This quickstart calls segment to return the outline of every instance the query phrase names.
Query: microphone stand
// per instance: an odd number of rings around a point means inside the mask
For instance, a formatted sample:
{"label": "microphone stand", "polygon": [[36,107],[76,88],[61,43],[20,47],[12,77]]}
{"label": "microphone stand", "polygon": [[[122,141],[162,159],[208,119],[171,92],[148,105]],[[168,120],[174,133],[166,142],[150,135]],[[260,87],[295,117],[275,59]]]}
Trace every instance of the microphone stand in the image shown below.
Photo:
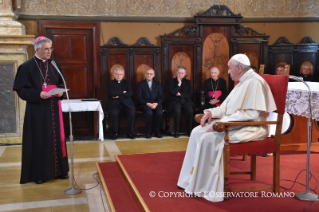
{"label": "microphone stand", "polygon": [[289,76],[289,78],[299,81],[303,82],[307,87],[309,91],[308,94],[309,114],[307,125],[307,157],[306,176],[306,192],[298,193],[297,192],[296,196],[299,200],[308,201],[315,201],[318,199],[318,195],[316,194],[310,193],[309,184],[310,163],[310,153],[311,139],[312,141],[311,134],[311,130],[312,122],[311,124],[312,118],[312,112],[311,105],[312,93],[309,86],[301,77]]}
{"label": "microphone stand", "polygon": [[65,80],[62,74],[56,64],[55,61],[51,61],[51,63],[56,69],[62,78],[64,85],[67,98],[69,107],[69,118],[70,134],[69,139],[70,137],[70,142],[71,160],[71,188],[68,189],[63,192],[67,195],[71,195],[80,193],[83,191],[79,188],[75,188],[74,183],[74,176],[73,159],[73,139],[72,126],[71,111],[70,102],[66,85]]}

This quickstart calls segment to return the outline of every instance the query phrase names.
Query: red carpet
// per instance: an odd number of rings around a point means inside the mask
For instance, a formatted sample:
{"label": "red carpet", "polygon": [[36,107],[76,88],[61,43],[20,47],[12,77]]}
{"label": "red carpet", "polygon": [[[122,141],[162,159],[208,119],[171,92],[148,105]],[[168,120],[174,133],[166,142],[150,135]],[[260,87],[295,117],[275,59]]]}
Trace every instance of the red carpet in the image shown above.
{"label": "red carpet", "polygon": [[116,210],[117,211],[133,212],[137,212],[139,211],[134,201],[128,188],[125,184],[125,183],[124,179],[123,179],[119,168],[116,162],[107,162],[105,163],[98,163],[98,168],[102,182],[104,185],[104,189],[106,183],[107,187],[106,194],[108,198],[112,198],[108,201],[111,202],[110,206],[112,211]]}
{"label": "red carpet", "polygon": [[[262,197],[262,193],[258,193],[258,197],[243,197],[231,198],[223,202],[217,203],[210,202],[201,198],[191,197],[185,197],[183,190],[178,189],[176,185],[185,152],[169,152],[167,153],[158,153],[127,155],[122,155],[118,156],[126,171],[150,211],[256,211],[260,212],[269,211],[303,211],[306,207],[311,205],[314,202],[301,201],[295,198],[285,197]],[[237,187],[244,184],[248,187],[255,185],[270,185],[272,178],[272,157],[257,157],[257,181],[253,182],[249,181],[249,177],[244,175],[231,176],[229,183],[230,187]],[[301,170],[306,168],[306,153],[294,152],[289,154],[284,152],[281,156],[281,175],[280,179],[294,180],[297,175]],[[314,176],[319,178],[319,169],[318,165],[319,157],[319,153],[312,153],[311,158],[311,170]],[[243,161],[239,158],[232,158],[231,165],[234,170],[243,170],[248,168],[249,162]],[[281,189],[282,194],[292,191],[291,195],[305,191],[305,187],[297,184],[289,191]],[[306,183],[305,177],[306,175],[304,171],[298,178],[298,182]],[[307,212],[315,211],[319,211],[319,203],[307,210]],[[281,186],[289,187],[293,184],[289,182],[281,181]],[[310,188],[314,188],[316,184],[313,178],[310,183]],[[155,197],[150,197],[150,192],[156,195]],[[319,193],[319,188],[315,190]],[[184,197],[177,196],[184,195]],[[270,193],[265,194],[270,195]]]}

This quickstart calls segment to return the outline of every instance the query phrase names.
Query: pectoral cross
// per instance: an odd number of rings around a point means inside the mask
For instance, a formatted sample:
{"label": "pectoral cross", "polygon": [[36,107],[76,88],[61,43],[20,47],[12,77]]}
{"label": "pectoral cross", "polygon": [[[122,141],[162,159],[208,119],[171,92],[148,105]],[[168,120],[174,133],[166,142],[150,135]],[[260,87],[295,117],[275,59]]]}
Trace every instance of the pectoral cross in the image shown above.
{"label": "pectoral cross", "polygon": [[47,84],[45,81],[43,84],[45,87],[46,89]]}

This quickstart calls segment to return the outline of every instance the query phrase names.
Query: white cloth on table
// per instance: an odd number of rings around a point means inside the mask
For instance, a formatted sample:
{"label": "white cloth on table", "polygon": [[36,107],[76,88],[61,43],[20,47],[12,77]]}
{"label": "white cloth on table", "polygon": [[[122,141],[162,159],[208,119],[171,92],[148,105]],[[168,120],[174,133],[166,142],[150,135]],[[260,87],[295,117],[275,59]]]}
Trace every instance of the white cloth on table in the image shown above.
{"label": "white cloth on table", "polygon": [[[289,82],[288,84],[288,88],[286,100],[285,110],[287,113],[296,115],[300,116],[309,117],[309,94],[307,86],[302,82]],[[319,121],[319,83],[315,82],[306,82],[310,88],[311,92],[312,92],[311,105],[312,110],[311,113],[311,118],[316,120]]]}
{"label": "white cloth on table", "polygon": [[[99,133],[99,138],[102,142],[104,139],[103,126],[102,122],[104,118],[104,114],[100,101],[83,101],[80,99],[73,99],[68,102],[68,100],[63,100],[61,101],[62,109],[63,112],[82,112],[93,111],[97,111],[99,112],[98,121],[99,129],[98,127]],[[71,107],[71,111],[70,109]]]}

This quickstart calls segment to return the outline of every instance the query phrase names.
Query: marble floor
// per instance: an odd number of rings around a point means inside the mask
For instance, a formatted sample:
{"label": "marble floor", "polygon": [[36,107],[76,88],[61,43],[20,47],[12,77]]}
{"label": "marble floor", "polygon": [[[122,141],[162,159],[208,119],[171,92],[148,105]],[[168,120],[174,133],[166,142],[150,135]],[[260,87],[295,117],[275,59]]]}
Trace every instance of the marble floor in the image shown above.
{"label": "marble floor", "polygon": [[[81,193],[74,195],[67,195],[63,192],[71,187],[71,183],[70,179],[67,180],[57,179],[38,185],[32,182],[23,185],[19,184],[21,165],[21,145],[4,146],[0,146],[0,211],[25,212],[55,212],[60,211],[77,212],[81,211],[100,212],[109,212],[108,202],[102,187],[98,183],[98,178],[96,166],[96,162],[111,161],[115,161],[114,155],[125,154],[148,153],[156,152],[183,151],[187,148],[188,137],[181,137],[177,139],[170,137],[165,137],[161,139],[156,138],[148,139],[137,139],[133,140],[121,139],[115,141],[107,140],[102,142],[98,141],[74,141],[73,155],[74,159],[74,178],[77,186],[82,189]],[[70,147],[68,142],[69,158],[70,156]]]}

